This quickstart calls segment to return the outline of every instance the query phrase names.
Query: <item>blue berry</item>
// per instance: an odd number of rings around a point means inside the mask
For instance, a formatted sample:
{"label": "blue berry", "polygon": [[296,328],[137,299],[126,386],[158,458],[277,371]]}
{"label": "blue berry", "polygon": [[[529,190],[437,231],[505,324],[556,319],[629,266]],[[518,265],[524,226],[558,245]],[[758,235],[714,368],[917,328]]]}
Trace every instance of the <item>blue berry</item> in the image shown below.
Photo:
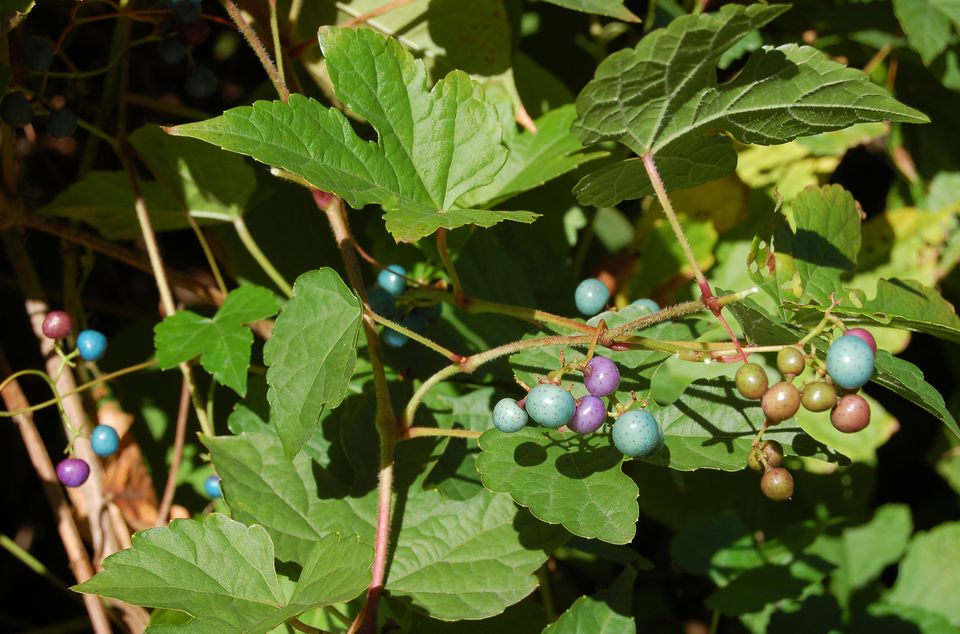
{"label": "blue berry", "polygon": [[600,312],[605,306],[610,294],[609,290],[603,282],[595,278],[589,278],[581,282],[576,289],[575,294],[575,302],[578,310],[583,314],[588,316],[592,316]]}
{"label": "blue berry", "polygon": [[377,279],[377,284],[382,288],[395,297],[400,297],[406,289],[406,270],[401,266],[397,264],[392,264],[380,272]]}
{"label": "blue berry", "polygon": [[660,311],[660,307],[654,300],[647,298],[643,298],[633,301],[631,305],[652,314]]}
{"label": "blue berry", "polygon": [[189,96],[200,99],[211,96],[215,92],[217,85],[217,78],[213,71],[204,66],[193,66],[188,70],[185,82],[185,90]]}
{"label": "blue berry", "polygon": [[590,394],[597,397],[607,396],[615,392],[619,385],[621,378],[616,364],[608,358],[600,356],[594,356],[587,364],[583,370],[584,378],[584,384]]}
{"label": "blue berry", "polygon": [[78,333],[76,346],[79,353],[82,358],[87,361],[95,361],[100,360],[104,356],[107,346],[107,338],[101,332],[94,330],[85,330]]}
{"label": "blue berry", "polygon": [[536,386],[528,394],[525,400],[525,409],[531,418],[542,425],[551,428],[558,428],[568,423],[572,418],[575,412],[576,406],[575,400],[570,393],[557,385],[544,383]]}
{"label": "blue berry", "polygon": [[112,426],[102,424],[96,426],[91,434],[91,445],[93,450],[98,456],[105,457],[113,455],[119,449],[119,437],[117,432]]}
{"label": "blue berry", "polygon": [[0,102],[0,118],[13,127],[24,127],[32,121],[33,117],[33,110],[30,101],[21,92],[9,92]]}
{"label": "blue berry", "polygon": [[502,398],[495,406],[493,410],[493,422],[495,427],[502,432],[511,433],[518,431],[524,427],[528,421],[528,416],[524,409],[519,406],[516,400],[509,398]]}
{"label": "blue berry", "polygon": [[398,348],[402,347],[410,340],[406,335],[388,328],[384,328],[382,336],[383,336],[383,340],[386,345],[391,347]]}
{"label": "blue berry", "polygon": [[76,458],[67,458],[57,464],[56,469],[58,478],[65,487],[79,487],[86,481],[90,473],[90,467],[84,460]]}
{"label": "blue berry", "polygon": [[829,348],[826,359],[827,371],[833,381],[842,388],[851,389],[861,388],[873,375],[875,356],[868,343],[861,338],[853,335],[844,335],[835,340]]}
{"label": "blue berry", "polygon": [[574,415],[568,425],[569,429],[577,433],[583,434],[592,433],[602,426],[606,417],[606,409],[602,399],[592,395],[588,395],[583,397],[578,401]]}
{"label": "blue berry", "polygon": [[661,450],[664,444],[664,437],[662,429],[655,419],[649,412],[641,410],[631,410],[623,414],[615,421],[612,431],[612,437],[615,447],[627,456],[636,457],[646,457],[654,455]]}
{"label": "blue berry", "polygon": [[208,477],[204,482],[204,491],[210,498],[217,499],[222,497],[221,478],[215,474]]}
{"label": "blue berry", "polygon": [[35,36],[31,36],[24,40],[22,48],[22,58],[25,66],[29,69],[36,72],[42,72],[49,68],[53,60],[53,49],[50,41],[44,38]]}
{"label": "blue berry", "polygon": [[158,55],[165,64],[172,65],[178,64],[186,59],[187,53],[186,45],[178,38],[168,37],[161,42],[158,48]]}
{"label": "blue berry", "polygon": [[442,305],[438,303],[416,308],[413,312],[420,315],[429,323],[437,321],[442,315]]}
{"label": "blue berry", "polygon": [[74,112],[67,108],[63,108],[50,115],[46,127],[47,131],[52,137],[59,138],[64,138],[72,136],[77,128],[77,118]]}
{"label": "blue berry", "polygon": [[396,307],[395,297],[378,285],[374,285],[367,289],[368,303],[371,310],[375,313],[389,318],[394,315]]}

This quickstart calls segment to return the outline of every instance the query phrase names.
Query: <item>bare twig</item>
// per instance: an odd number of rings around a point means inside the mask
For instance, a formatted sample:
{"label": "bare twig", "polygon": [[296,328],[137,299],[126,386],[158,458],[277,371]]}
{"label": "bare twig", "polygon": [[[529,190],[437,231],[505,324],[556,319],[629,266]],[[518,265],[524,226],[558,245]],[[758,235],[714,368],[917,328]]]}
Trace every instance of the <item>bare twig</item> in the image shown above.
{"label": "bare twig", "polygon": [[185,432],[190,406],[190,391],[187,383],[183,380],[181,395],[176,424],[174,442],[173,455],[156,521],[156,526],[166,526],[176,487],[177,477],[182,458],[185,436]]}

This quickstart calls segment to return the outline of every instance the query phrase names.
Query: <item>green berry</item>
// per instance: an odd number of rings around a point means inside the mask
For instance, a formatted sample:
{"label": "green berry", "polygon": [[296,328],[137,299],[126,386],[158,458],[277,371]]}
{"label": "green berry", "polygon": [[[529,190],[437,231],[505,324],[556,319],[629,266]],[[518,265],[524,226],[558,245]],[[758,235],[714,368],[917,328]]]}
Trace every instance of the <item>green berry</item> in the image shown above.
{"label": "green berry", "polygon": [[777,357],[777,366],[779,371],[785,375],[797,375],[803,372],[805,365],[805,358],[802,352],[793,346],[779,350]]}
{"label": "green berry", "polygon": [[807,384],[803,389],[801,399],[801,403],[808,411],[815,412],[822,412],[830,409],[837,403],[837,394],[835,389],[832,384],[820,381],[816,381]]}
{"label": "green berry", "polygon": [[790,382],[779,382],[768,389],[761,399],[761,406],[769,422],[775,424],[794,416],[799,409],[801,400],[800,392]]}
{"label": "green berry", "polygon": [[736,374],[736,385],[738,390],[745,398],[752,399],[760,399],[768,389],[768,378],[766,372],[760,365],[752,363],[747,363],[740,367]]}
{"label": "green berry", "polygon": [[761,480],[761,489],[765,496],[774,501],[784,501],[788,500],[792,497],[794,490],[794,479],[787,469],[777,467],[766,470]]}

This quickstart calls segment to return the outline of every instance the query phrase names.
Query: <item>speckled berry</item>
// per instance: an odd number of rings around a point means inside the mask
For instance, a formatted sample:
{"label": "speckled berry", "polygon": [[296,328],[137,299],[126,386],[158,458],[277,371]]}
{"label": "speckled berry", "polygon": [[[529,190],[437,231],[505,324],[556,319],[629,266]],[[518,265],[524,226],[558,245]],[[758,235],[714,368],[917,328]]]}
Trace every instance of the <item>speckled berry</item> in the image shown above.
{"label": "speckled berry", "polygon": [[116,430],[108,425],[102,424],[96,426],[91,434],[90,440],[93,451],[100,457],[107,457],[113,455],[119,449],[119,436]]}
{"label": "speckled berry", "polygon": [[736,386],[741,395],[749,399],[760,399],[768,389],[768,379],[766,371],[760,365],[752,363],[747,363],[740,367],[737,372],[735,378]]}
{"label": "speckled berry", "polygon": [[785,375],[797,375],[803,372],[805,365],[805,358],[802,352],[794,347],[789,347],[780,350],[777,355],[777,367],[780,372]]}
{"label": "speckled berry", "polygon": [[843,388],[850,389],[860,388],[869,380],[873,373],[875,360],[875,355],[869,344],[860,337],[852,335],[844,335],[835,340],[829,348],[826,359],[827,371],[834,383]]}
{"label": "speckled berry", "polygon": [[568,428],[576,433],[585,434],[594,432],[602,426],[606,417],[606,410],[604,402],[598,397],[591,395],[586,395],[577,402],[576,409],[573,417],[568,424]]}
{"label": "speckled berry", "polygon": [[73,488],[81,486],[88,478],[90,473],[90,467],[84,460],[76,458],[66,458],[59,463],[56,467],[57,477],[64,486]]}
{"label": "speckled berry", "polygon": [[874,354],[876,354],[878,349],[876,341],[873,335],[867,330],[863,328],[852,328],[845,331],[843,335],[857,337],[865,341],[870,347]]}
{"label": "speckled berry", "polygon": [[406,289],[407,284],[406,279],[406,272],[405,268],[398,264],[391,264],[379,273],[377,279],[377,284],[394,297],[400,297]]}
{"label": "speckled berry", "polygon": [[582,281],[575,290],[575,303],[579,312],[587,316],[593,316],[600,312],[605,306],[610,294],[608,287],[601,280],[594,278],[589,278]]}
{"label": "speckled berry", "polygon": [[101,359],[105,354],[107,347],[107,337],[98,331],[89,329],[80,332],[77,337],[76,347],[81,357],[87,361],[96,361]]}
{"label": "speckled berry", "polygon": [[871,411],[869,404],[860,394],[848,394],[841,397],[831,412],[831,424],[839,431],[846,433],[855,433],[867,427],[870,421]]}
{"label": "speckled berry", "polygon": [[783,450],[782,446],[779,442],[772,440],[761,441],[749,451],[747,463],[749,468],[759,472],[775,467],[779,467],[782,462],[783,456]]}
{"label": "speckled berry", "polygon": [[576,406],[575,400],[570,393],[559,386],[552,384],[544,383],[536,386],[528,393],[525,402],[525,410],[533,420],[546,427],[557,428],[567,424],[572,418],[575,412]]}
{"label": "speckled berry", "polygon": [[583,369],[585,388],[594,396],[601,397],[610,395],[616,391],[621,381],[620,373],[615,363],[608,358],[601,356],[594,356]]}
{"label": "speckled berry", "polygon": [[807,384],[802,390],[801,403],[806,410],[813,412],[822,412],[830,409],[837,403],[837,395],[836,390],[831,384],[820,381],[816,381]]}
{"label": "speckled berry", "polygon": [[789,382],[779,382],[768,389],[761,399],[761,407],[767,419],[771,424],[775,424],[794,416],[799,409],[801,400],[800,392]]}
{"label": "speckled berry", "polygon": [[221,477],[215,474],[208,477],[204,482],[204,490],[208,497],[215,499],[222,498]]}
{"label": "speckled berry", "polygon": [[659,452],[664,445],[664,435],[662,429],[653,416],[649,412],[642,410],[631,410],[619,416],[614,423],[611,434],[614,445],[622,453],[631,457],[649,457]]}
{"label": "speckled berry", "polygon": [[784,501],[788,500],[792,497],[794,490],[794,480],[791,473],[786,469],[778,467],[767,470],[764,474],[761,480],[761,489],[765,496],[774,501]]}
{"label": "speckled berry", "polygon": [[641,310],[651,314],[659,312],[661,308],[658,303],[651,299],[647,298],[643,298],[633,301],[631,305]]}
{"label": "speckled berry", "polygon": [[71,316],[62,310],[55,310],[49,312],[44,319],[42,326],[42,333],[48,338],[57,340],[62,339],[69,335],[73,327]]}
{"label": "speckled berry", "polygon": [[516,432],[525,427],[528,421],[528,415],[524,409],[520,407],[516,400],[509,398],[504,398],[497,402],[493,410],[493,422],[495,427],[502,432],[511,433]]}

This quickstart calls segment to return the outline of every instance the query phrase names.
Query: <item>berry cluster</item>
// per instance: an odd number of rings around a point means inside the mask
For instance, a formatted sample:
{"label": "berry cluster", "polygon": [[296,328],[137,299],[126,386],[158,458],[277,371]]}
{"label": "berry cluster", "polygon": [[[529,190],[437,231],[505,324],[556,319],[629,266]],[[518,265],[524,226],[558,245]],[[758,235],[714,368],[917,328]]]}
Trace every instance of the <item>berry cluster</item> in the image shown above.
{"label": "berry cluster", "polygon": [[[45,73],[52,64],[54,57],[53,45],[50,40],[36,36],[30,36],[23,39],[19,51],[20,64],[29,73]],[[16,128],[22,128],[32,123],[34,116],[34,107],[27,95],[18,90],[12,90],[5,95],[0,103],[0,118],[9,125]],[[50,113],[46,127],[48,133],[54,138],[65,138],[73,135],[77,127],[77,116],[71,109],[63,107]]]}
{"label": "berry cluster", "polygon": [[[593,356],[581,369],[588,394],[576,400],[570,392],[554,382],[543,382],[529,390],[526,397],[519,402],[511,398],[501,399],[495,406],[493,412],[493,423],[498,430],[508,433],[519,431],[528,423],[528,417],[545,427],[556,429],[566,426],[568,430],[580,434],[594,433],[602,427],[608,415],[607,406],[601,398],[613,395],[619,386],[621,378],[619,370],[615,363],[606,357]],[[645,410],[626,410],[617,406],[617,412],[611,435],[614,446],[625,455],[633,457],[647,457],[656,454],[664,445],[663,431],[653,416]]]}
{"label": "berry cluster", "polygon": [[[818,368],[815,379],[804,384],[801,391],[794,384],[794,379],[803,372],[808,362],[813,362],[812,356],[807,356],[798,347],[789,347],[779,350],[777,357],[777,367],[784,379],[770,387],[766,371],[758,364],[746,363],[736,372],[736,388],[746,399],[759,399],[765,417],[764,430],[794,416],[801,406],[812,412],[831,411],[831,423],[838,430],[845,433],[853,433],[864,429],[870,422],[870,408],[868,402],[857,392],[873,375],[877,343],[869,331],[859,328],[849,329],[832,343],[827,353],[825,370]],[[748,467],[764,473],[760,487],[768,498],[779,501],[789,499],[793,492],[793,479],[789,472],[780,466],[783,456],[782,447],[774,441],[755,442],[748,456]]]}
{"label": "berry cluster", "polygon": [[172,9],[172,17],[159,26],[163,35],[156,53],[165,64],[173,66],[189,59],[190,63],[184,82],[184,90],[189,96],[199,99],[210,97],[216,90],[218,82],[215,72],[206,66],[194,63],[192,55],[193,49],[207,40],[210,34],[210,26],[202,17],[202,0],[162,0],[158,5],[163,8]]}
{"label": "berry cluster", "polygon": [[[412,307],[405,310],[397,305],[397,300],[403,296],[407,289],[407,270],[399,264],[392,264],[380,271],[375,285],[367,289],[368,305],[374,313],[398,322],[402,326],[421,335],[427,327],[441,316],[442,309],[439,304]],[[382,337],[386,345],[397,348],[404,346],[410,339],[407,335],[384,327]]]}

